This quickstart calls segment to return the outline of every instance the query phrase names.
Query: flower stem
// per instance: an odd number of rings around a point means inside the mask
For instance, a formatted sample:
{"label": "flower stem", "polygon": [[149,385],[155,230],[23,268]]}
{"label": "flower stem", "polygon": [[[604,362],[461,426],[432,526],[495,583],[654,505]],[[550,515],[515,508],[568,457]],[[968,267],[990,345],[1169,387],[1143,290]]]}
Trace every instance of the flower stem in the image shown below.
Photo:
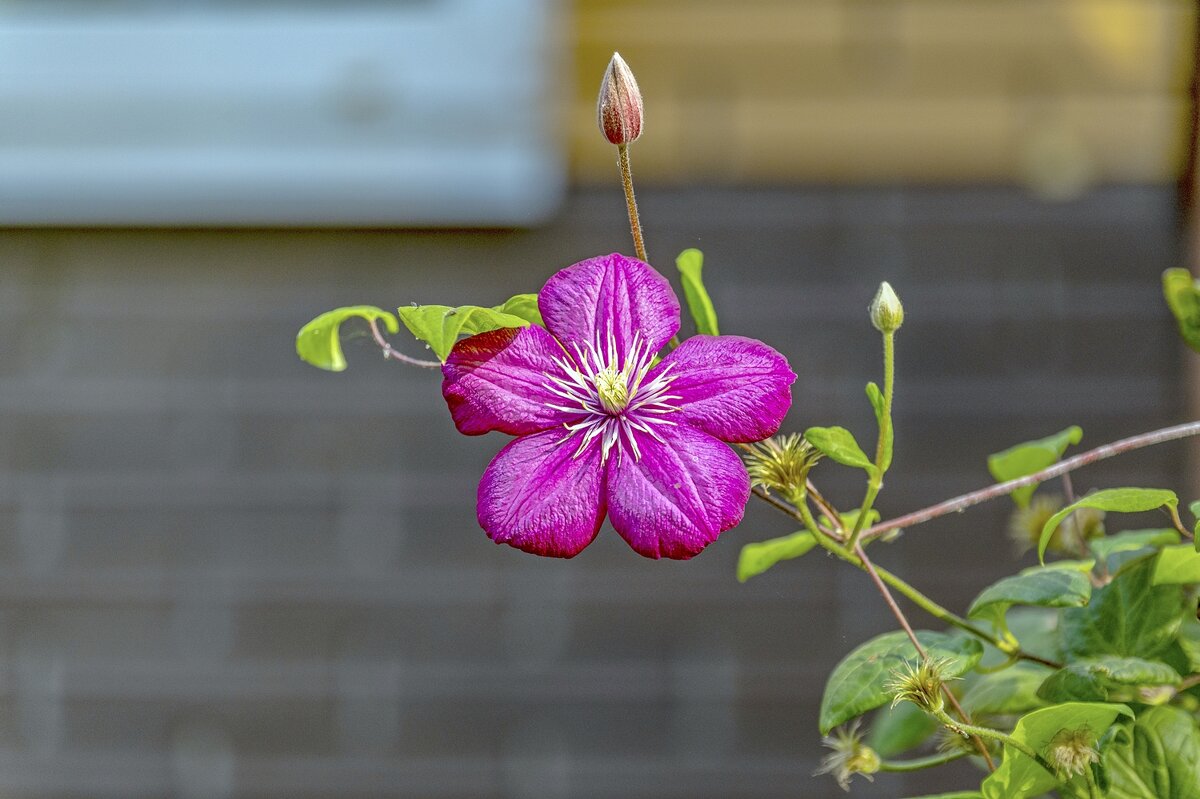
{"label": "flower stem", "polygon": [[954,720],[943,710],[933,712],[934,716],[945,726],[954,731],[973,736],[997,741],[1012,747],[1036,762],[1052,775],[1058,776],[1052,766],[1039,754],[1031,747],[1010,735],[995,729],[974,725]]}
{"label": "flower stem", "polygon": [[1200,421],[1193,421],[1149,432],[1107,444],[1060,462],[1039,472],[962,495],[912,513],[879,523],[868,529],[862,536],[863,542],[869,542],[895,529],[911,527],[951,513],[958,512],[986,501],[1007,495],[1020,488],[1042,482],[1105,459],[1144,447],[1193,436],[1200,435]]}
{"label": "flower stem", "polygon": [[953,751],[935,754],[927,757],[896,761],[880,760],[880,771],[889,772],[911,772],[941,765],[960,759],[971,753],[966,750],[961,749]]}
{"label": "flower stem", "polygon": [[883,485],[883,476],[886,471],[887,443],[891,433],[895,359],[894,344],[895,332],[890,330],[882,333],[884,360],[883,411],[880,416],[875,461],[875,469],[868,479],[868,487],[852,532],[848,542],[848,548],[853,549],[857,546],[874,501]]}
{"label": "flower stem", "polygon": [[368,323],[373,338],[377,345],[381,348],[384,358],[424,368],[441,368],[441,363],[437,361],[431,361],[413,358],[397,351],[386,341],[378,327],[375,319],[369,319]]}
{"label": "flower stem", "polygon": [[630,226],[636,254],[638,258],[644,262],[648,262],[633,184],[628,148],[627,144],[617,144],[618,154],[618,161],[627,207]]}

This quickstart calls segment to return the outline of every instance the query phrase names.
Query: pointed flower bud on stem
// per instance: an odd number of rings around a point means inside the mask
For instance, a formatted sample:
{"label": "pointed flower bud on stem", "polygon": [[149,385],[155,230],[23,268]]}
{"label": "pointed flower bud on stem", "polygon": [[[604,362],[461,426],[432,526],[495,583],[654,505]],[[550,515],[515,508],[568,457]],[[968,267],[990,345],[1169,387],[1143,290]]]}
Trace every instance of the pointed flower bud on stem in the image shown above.
{"label": "pointed flower bud on stem", "polygon": [[869,308],[871,320],[876,329],[885,334],[893,333],[900,328],[904,320],[904,312],[903,307],[897,295],[888,282],[883,281]]}
{"label": "pointed flower bud on stem", "polygon": [[606,139],[614,145],[626,145],[637,140],[641,134],[643,114],[643,100],[636,81],[630,69],[619,53],[614,53],[604,75],[600,89],[597,110],[599,127]]}

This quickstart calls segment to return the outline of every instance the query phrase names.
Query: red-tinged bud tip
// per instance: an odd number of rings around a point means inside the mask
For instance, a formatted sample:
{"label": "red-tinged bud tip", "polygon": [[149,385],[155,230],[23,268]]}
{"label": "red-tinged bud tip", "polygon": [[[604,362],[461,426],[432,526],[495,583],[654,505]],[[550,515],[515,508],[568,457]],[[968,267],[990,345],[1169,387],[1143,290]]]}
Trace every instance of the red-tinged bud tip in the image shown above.
{"label": "red-tinged bud tip", "polygon": [[643,101],[636,81],[628,66],[618,53],[614,53],[605,73],[600,89],[598,105],[598,123],[601,131],[607,140],[614,145],[624,145],[637,140],[641,134],[643,114]]}

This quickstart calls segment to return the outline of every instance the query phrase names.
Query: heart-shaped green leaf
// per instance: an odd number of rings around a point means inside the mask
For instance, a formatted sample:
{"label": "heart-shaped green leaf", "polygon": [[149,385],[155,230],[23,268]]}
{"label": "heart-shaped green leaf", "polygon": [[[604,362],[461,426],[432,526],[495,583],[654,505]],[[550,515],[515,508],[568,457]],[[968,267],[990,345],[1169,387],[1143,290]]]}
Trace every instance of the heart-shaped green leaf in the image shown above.
{"label": "heart-shaped green leaf", "polygon": [[[819,728],[824,735],[837,726],[891,701],[892,696],[885,686],[892,679],[893,673],[907,661],[914,662],[919,659],[915,648],[904,631],[895,631],[878,636],[861,645],[846,656],[834,669],[827,681],[819,715]],[[977,640],[956,635],[919,630],[915,635],[930,658],[947,661],[943,673],[948,678],[957,677],[973,668],[983,654],[983,647]]]}
{"label": "heart-shaped green leaf", "polygon": [[1200,731],[1194,718],[1179,707],[1161,706],[1143,711],[1132,724],[1122,725],[1102,753],[1102,763],[1110,783],[1106,799],[1200,799]]}
{"label": "heart-shaped green leaf", "polygon": [[737,568],[737,579],[741,582],[745,582],[749,579],[766,571],[780,561],[801,557],[817,544],[813,534],[804,530],[791,535],[745,545],[740,552]]}
{"label": "heart-shaped green leaf", "polygon": [[302,327],[297,335],[296,350],[299,357],[306,362],[321,369],[338,372],[345,370],[347,365],[339,338],[340,326],[348,318],[362,318],[368,320],[382,320],[389,333],[398,333],[399,325],[394,315],[377,307],[365,305],[339,308],[323,313]]}
{"label": "heart-shaped green leaf", "polygon": [[427,343],[440,360],[444,362],[460,335],[469,336],[497,329],[523,327],[533,324],[540,324],[541,318],[537,310],[536,295],[516,295],[501,305],[490,308],[475,306],[464,306],[452,307],[440,305],[411,306],[398,308],[400,319],[416,338]]}
{"label": "heart-shaped green leaf", "polygon": [[1078,607],[1086,605],[1091,595],[1092,586],[1088,574],[1094,565],[1094,561],[1064,561],[1028,568],[1016,575],[1001,579],[980,593],[968,610],[968,617],[989,620],[1000,633],[1006,631],[1005,613],[1013,605],[1027,605],[1051,607]]}
{"label": "heart-shaped green leaf", "polygon": [[1200,552],[1196,551],[1192,545],[1185,544],[1165,547],[1159,552],[1152,579],[1152,585],[1179,585],[1200,583]]}
{"label": "heart-shaped green leaf", "polygon": [[1068,608],[1062,611],[1062,639],[1069,659],[1109,655],[1146,658],[1155,658],[1166,649],[1175,638],[1183,617],[1183,595],[1177,586],[1151,584],[1158,556],[1153,554],[1124,565],[1109,584],[1093,590],[1092,598],[1086,607]]}
{"label": "heart-shaped green leaf", "polygon": [[[1062,456],[1068,446],[1079,443],[1082,437],[1082,429],[1077,426],[1072,426],[1060,432],[1042,439],[1021,443],[988,457],[988,469],[997,482],[1005,482],[1039,472],[1057,462]],[[1037,484],[1016,489],[1011,496],[1018,506],[1024,508],[1028,506],[1030,499],[1036,488]]]}
{"label": "heart-shaped green leaf", "polygon": [[1164,489],[1130,488],[1116,488],[1099,491],[1084,497],[1055,513],[1045,524],[1041,533],[1038,549],[1039,560],[1044,562],[1044,553],[1054,532],[1062,521],[1077,509],[1084,508],[1092,508],[1109,512],[1124,512],[1129,513],[1153,510],[1164,506],[1177,507],[1178,499],[1174,492]]}
{"label": "heart-shaped green leaf", "polygon": [[1165,270],[1162,279],[1164,296],[1169,308],[1176,319],[1180,334],[1186,343],[1193,349],[1200,352],[1200,281],[1194,280],[1188,270],[1179,268]]}
{"label": "heart-shaped green leaf", "polygon": [[[1014,739],[1044,756],[1052,740],[1062,731],[1086,730],[1098,739],[1121,715],[1133,717],[1129,708],[1120,704],[1085,703],[1071,702],[1033,711],[1020,719],[1011,734]],[[1003,759],[998,768],[984,780],[981,788],[985,799],[1024,799],[1042,794],[1058,785],[1057,778],[1032,759],[1007,742],[1003,748]]]}
{"label": "heart-shaped green leaf", "polygon": [[1165,663],[1132,657],[1103,656],[1098,658],[1081,658],[1051,674],[1038,689],[1038,696],[1050,702],[1078,701],[1146,701],[1138,697],[1137,689],[1178,685],[1181,679],[1179,673]]}
{"label": "heart-shaped green leaf", "polygon": [[706,335],[719,335],[717,316],[714,307],[702,281],[703,255],[700,250],[692,248],[682,251],[676,259],[676,264],[681,277],[686,302],[698,333]]}

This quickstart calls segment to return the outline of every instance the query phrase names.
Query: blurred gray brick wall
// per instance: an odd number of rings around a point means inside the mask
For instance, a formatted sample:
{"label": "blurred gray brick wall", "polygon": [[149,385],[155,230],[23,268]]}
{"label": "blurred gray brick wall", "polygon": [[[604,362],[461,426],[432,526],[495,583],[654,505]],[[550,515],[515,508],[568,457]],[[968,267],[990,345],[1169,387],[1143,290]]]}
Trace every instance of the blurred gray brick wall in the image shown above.
{"label": "blurred gray brick wall", "polygon": [[[814,719],[825,674],[852,645],[892,625],[865,579],[817,552],[742,586],[732,576],[740,544],[791,531],[787,522],[753,505],[745,522],[691,563],[646,562],[608,530],[574,562],[537,559],[488,542],[474,521],[474,484],[503,439],[459,437],[448,420],[435,374],[383,362],[363,336],[346,343],[351,370],[329,375],[299,364],[292,349],[296,328],[320,311],[342,304],[496,303],[515,291],[535,291],[552,271],[586,256],[627,248],[623,206],[617,193],[578,193],[556,224],[535,232],[258,231],[8,231],[0,235],[0,796],[18,797],[750,797],[841,796],[830,779],[809,780],[821,754]],[[901,292],[909,318],[899,336],[897,461],[879,505],[893,515],[986,483],[986,454],[1077,422],[1091,445],[1182,418],[1181,354],[1158,294],[1158,273],[1178,261],[1173,199],[1167,188],[1111,188],[1069,204],[1044,205],[1011,190],[662,191],[642,196],[651,256],[666,272],[679,249],[700,246],[724,331],[761,337],[787,353],[799,374],[790,426],[843,423],[869,438],[871,416],[861,386],[878,373],[878,347],[865,308],[881,278]],[[1001,502],[912,531],[878,558],[957,608],[988,580],[1017,568],[1002,530],[1007,507]],[[1077,488],[1133,483],[1183,488],[1182,449],[1166,446],[1100,465],[1077,475]],[[926,779],[892,777],[856,787],[856,796],[884,796],[965,786],[970,767]],[[832,498],[847,506],[858,498],[858,478],[825,464],[816,477]]]}

